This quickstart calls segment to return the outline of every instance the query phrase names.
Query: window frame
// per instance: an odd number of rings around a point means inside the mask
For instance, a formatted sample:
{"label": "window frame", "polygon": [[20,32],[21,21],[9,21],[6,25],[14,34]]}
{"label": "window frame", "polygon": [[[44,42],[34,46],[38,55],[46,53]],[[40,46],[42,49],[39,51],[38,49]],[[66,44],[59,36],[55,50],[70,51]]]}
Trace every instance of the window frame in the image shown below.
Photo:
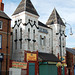
{"label": "window frame", "polygon": [[2,49],[2,35],[0,35],[1,37],[1,48],[0,49]]}
{"label": "window frame", "polygon": [[1,28],[0,29],[2,29],[3,23],[3,21],[0,21],[1,23]]}

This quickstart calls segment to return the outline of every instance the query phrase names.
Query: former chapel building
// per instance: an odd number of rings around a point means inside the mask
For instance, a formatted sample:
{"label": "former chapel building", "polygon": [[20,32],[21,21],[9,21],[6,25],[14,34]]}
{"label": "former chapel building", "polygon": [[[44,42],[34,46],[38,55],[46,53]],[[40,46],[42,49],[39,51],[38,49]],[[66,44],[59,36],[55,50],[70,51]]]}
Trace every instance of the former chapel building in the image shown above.
{"label": "former chapel building", "polygon": [[[65,56],[66,53],[65,48],[66,44],[65,35],[65,27],[66,27],[58,13],[56,9],[54,8],[49,18],[46,23],[47,24],[44,24],[38,20],[39,16],[39,15],[33,5],[30,0],[22,0],[14,12],[12,16],[13,25],[14,25],[11,38],[12,38],[12,49],[11,54],[12,52],[12,58],[13,60],[17,60],[24,61],[24,50],[31,51],[37,51],[38,49],[38,52],[47,53],[52,53],[56,56],[60,55],[61,51],[60,53],[60,48],[61,48],[62,53],[62,56]],[[61,34],[60,33],[60,26],[61,28]],[[61,41],[61,45],[61,47],[60,46],[60,41]],[[60,40],[60,37],[61,36],[61,39],[62,40]]]}

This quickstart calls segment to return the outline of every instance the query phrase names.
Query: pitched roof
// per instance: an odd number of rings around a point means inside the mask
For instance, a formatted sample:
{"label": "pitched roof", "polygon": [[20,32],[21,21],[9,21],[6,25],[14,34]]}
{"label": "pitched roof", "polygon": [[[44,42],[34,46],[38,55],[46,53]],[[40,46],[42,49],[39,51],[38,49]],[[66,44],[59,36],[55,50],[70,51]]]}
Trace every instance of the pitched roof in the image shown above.
{"label": "pitched roof", "polygon": [[70,48],[66,48],[66,52],[67,51],[73,54],[74,56],[75,54],[75,49]]}
{"label": "pitched roof", "polygon": [[25,0],[27,1],[23,0],[22,0],[18,6],[13,14],[14,15],[15,15],[24,11],[26,11],[35,15],[39,16],[36,10],[30,0]]}
{"label": "pitched roof", "polygon": [[45,23],[48,25],[56,24],[60,24],[65,26],[65,25],[62,20],[56,9],[54,7],[54,11],[53,9],[52,13],[49,18],[47,22]]}
{"label": "pitched roof", "polygon": [[46,53],[39,52],[38,54],[40,59],[42,59],[42,61],[46,61],[49,62],[47,61],[54,62],[60,62],[60,61],[54,54]]}
{"label": "pitched roof", "polygon": [[43,23],[39,21],[38,20],[38,25],[41,26],[48,28],[51,28],[49,27]]}
{"label": "pitched roof", "polygon": [[4,13],[6,12],[0,11],[0,17],[7,19],[9,19],[9,20],[11,19],[7,16],[8,15]]}

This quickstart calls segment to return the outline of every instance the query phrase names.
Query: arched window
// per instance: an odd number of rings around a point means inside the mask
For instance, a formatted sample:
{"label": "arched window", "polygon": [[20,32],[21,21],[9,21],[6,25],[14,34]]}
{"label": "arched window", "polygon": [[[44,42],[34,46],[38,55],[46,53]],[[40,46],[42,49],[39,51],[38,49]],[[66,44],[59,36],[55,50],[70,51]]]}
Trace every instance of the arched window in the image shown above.
{"label": "arched window", "polygon": [[49,48],[50,46],[50,37],[49,39]]}
{"label": "arched window", "polygon": [[33,38],[35,41],[35,30],[33,30]]}
{"label": "arched window", "polygon": [[46,45],[46,37],[44,35],[43,44],[45,47]]}
{"label": "arched window", "polygon": [[[35,30],[33,30],[33,40],[36,40],[35,39]],[[33,41],[33,50],[35,50],[35,42]]]}
{"label": "arched window", "polygon": [[20,43],[20,49],[22,49],[22,28],[20,28],[20,40],[21,38]]}
{"label": "arched window", "polygon": [[[28,39],[30,39],[30,28],[28,28]],[[28,49],[30,49],[30,41],[28,41]]]}
{"label": "arched window", "polygon": [[42,45],[42,36],[40,34],[40,45]]}
{"label": "arched window", "polygon": [[20,39],[22,39],[22,28],[20,28]]}
{"label": "arched window", "polygon": [[15,31],[15,41],[16,39],[15,45],[15,49],[17,49],[17,28]]}

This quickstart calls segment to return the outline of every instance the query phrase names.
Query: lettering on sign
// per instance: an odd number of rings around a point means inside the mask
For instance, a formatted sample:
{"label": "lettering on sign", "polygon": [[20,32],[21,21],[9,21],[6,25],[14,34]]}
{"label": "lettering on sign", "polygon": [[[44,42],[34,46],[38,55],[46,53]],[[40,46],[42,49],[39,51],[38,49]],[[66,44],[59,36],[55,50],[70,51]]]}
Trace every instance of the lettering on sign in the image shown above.
{"label": "lettering on sign", "polygon": [[27,53],[27,61],[37,61],[37,54],[31,53]]}
{"label": "lettering on sign", "polygon": [[39,28],[39,31],[44,33],[48,34],[48,30],[47,29]]}
{"label": "lettering on sign", "polygon": [[13,61],[12,63],[12,67],[15,68],[27,69],[27,64],[28,63],[18,62]]}

